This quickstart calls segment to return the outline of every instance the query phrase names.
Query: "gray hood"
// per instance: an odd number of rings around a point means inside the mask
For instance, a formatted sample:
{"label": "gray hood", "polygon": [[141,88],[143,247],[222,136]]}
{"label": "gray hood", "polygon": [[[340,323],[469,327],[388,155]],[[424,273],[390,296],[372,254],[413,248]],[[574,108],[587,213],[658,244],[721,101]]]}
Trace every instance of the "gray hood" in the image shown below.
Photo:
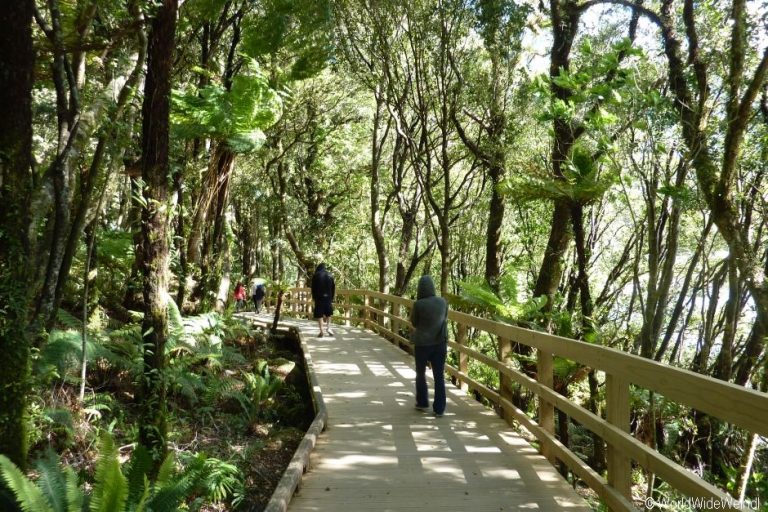
{"label": "gray hood", "polygon": [[434,283],[432,279],[429,275],[425,275],[420,278],[418,284],[417,295],[417,299],[420,299],[435,296],[436,294],[435,287]]}

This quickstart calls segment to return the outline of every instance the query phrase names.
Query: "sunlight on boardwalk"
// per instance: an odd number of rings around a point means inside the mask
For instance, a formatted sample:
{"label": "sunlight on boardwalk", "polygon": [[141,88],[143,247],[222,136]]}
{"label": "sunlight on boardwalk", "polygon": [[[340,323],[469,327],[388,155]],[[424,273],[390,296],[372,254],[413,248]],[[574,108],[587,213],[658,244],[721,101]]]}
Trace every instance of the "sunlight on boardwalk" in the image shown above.
{"label": "sunlight on boardwalk", "polygon": [[334,327],[335,337],[316,338],[317,326],[308,322],[288,320],[284,323],[299,327],[311,351],[311,356],[328,411],[328,426],[311,457],[311,465],[290,505],[290,511],[401,511],[405,510],[498,511],[502,510],[589,511],[589,507],[567,484],[550,464],[494,414],[469,398],[460,390],[449,385],[447,414],[441,418],[414,410],[414,372],[411,357],[371,332],[352,327]]}

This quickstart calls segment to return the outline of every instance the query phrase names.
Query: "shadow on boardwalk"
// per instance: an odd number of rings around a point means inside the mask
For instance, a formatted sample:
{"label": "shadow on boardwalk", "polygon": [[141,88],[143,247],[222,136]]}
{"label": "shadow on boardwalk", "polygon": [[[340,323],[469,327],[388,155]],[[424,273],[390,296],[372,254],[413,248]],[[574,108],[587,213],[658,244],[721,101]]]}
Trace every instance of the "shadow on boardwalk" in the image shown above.
{"label": "shadow on boardwalk", "polygon": [[441,418],[414,409],[414,372],[412,358],[375,334],[355,327],[334,327],[335,337],[316,338],[317,326],[310,322],[287,319],[282,323],[297,327],[308,345],[328,412],[328,426],[311,457],[311,465],[289,507],[290,511],[396,511],[419,510],[462,511],[556,510],[589,511],[589,507],[539,453],[495,415],[449,384],[447,414]]}

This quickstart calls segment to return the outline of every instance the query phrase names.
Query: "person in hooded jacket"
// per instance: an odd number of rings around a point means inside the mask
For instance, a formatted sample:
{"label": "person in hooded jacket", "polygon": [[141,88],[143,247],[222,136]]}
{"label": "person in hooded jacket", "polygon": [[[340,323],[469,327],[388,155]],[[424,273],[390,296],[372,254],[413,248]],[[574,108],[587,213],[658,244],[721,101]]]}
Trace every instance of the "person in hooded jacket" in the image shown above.
{"label": "person in hooded jacket", "polygon": [[321,263],[318,266],[312,278],[311,287],[311,291],[314,304],[314,318],[318,319],[319,331],[319,337],[324,337],[324,326],[328,335],[334,335],[330,328],[330,318],[333,312],[333,303],[335,292],[335,282],[333,277],[326,269],[325,264]]}
{"label": "person in hooded jacket", "polygon": [[436,296],[434,282],[430,276],[426,275],[421,277],[418,284],[417,297],[411,311],[410,320],[413,328],[411,338],[415,348],[416,383],[416,410],[427,410],[429,406],[426,372],[427,362],[431,364],[434,382],[434,397],[432,405],[434,414],[438,417],[443,416],[446,406],[446,397],[444,372],[447,353],[447,322],[448,306],[446,300],[441,297]]}

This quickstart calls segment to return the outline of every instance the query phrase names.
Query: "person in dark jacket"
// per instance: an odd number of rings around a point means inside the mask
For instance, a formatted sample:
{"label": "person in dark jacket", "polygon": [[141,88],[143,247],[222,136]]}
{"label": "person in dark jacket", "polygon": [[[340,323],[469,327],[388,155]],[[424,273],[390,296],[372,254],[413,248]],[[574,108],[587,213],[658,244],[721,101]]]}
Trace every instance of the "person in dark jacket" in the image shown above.
{"label": "person in dark jacket", "polygon": [[412,308],[410,318],[413,328],[411,339],[415,346],[416,384],[416,410],[426,410],[429,406],[426,368],[428,361],[431,365],[434,381],[434,398],[432,406],[434,414],[438,417],[443,416],[446,406],[446,397],[444,372],[447,353],[447,322],[448,306],[446,301],[441,297],[436,296],[434,282],[430,276],[425,275],[421,277],[418,284],[417,299]]}
{"label": "person in dark jacket", "polygon": [[321,263],[317,268],[312,278],[311,287],[312,296],[314,303],[314,318],[318,319],[319,331],[319,337],[324,337],[324,327],[327,334],[333,336],[333,333],[330,328],[330,321],[333,311],[333,303],[335,292],[335,282],[333,277],[326,269],[325,264]]}

